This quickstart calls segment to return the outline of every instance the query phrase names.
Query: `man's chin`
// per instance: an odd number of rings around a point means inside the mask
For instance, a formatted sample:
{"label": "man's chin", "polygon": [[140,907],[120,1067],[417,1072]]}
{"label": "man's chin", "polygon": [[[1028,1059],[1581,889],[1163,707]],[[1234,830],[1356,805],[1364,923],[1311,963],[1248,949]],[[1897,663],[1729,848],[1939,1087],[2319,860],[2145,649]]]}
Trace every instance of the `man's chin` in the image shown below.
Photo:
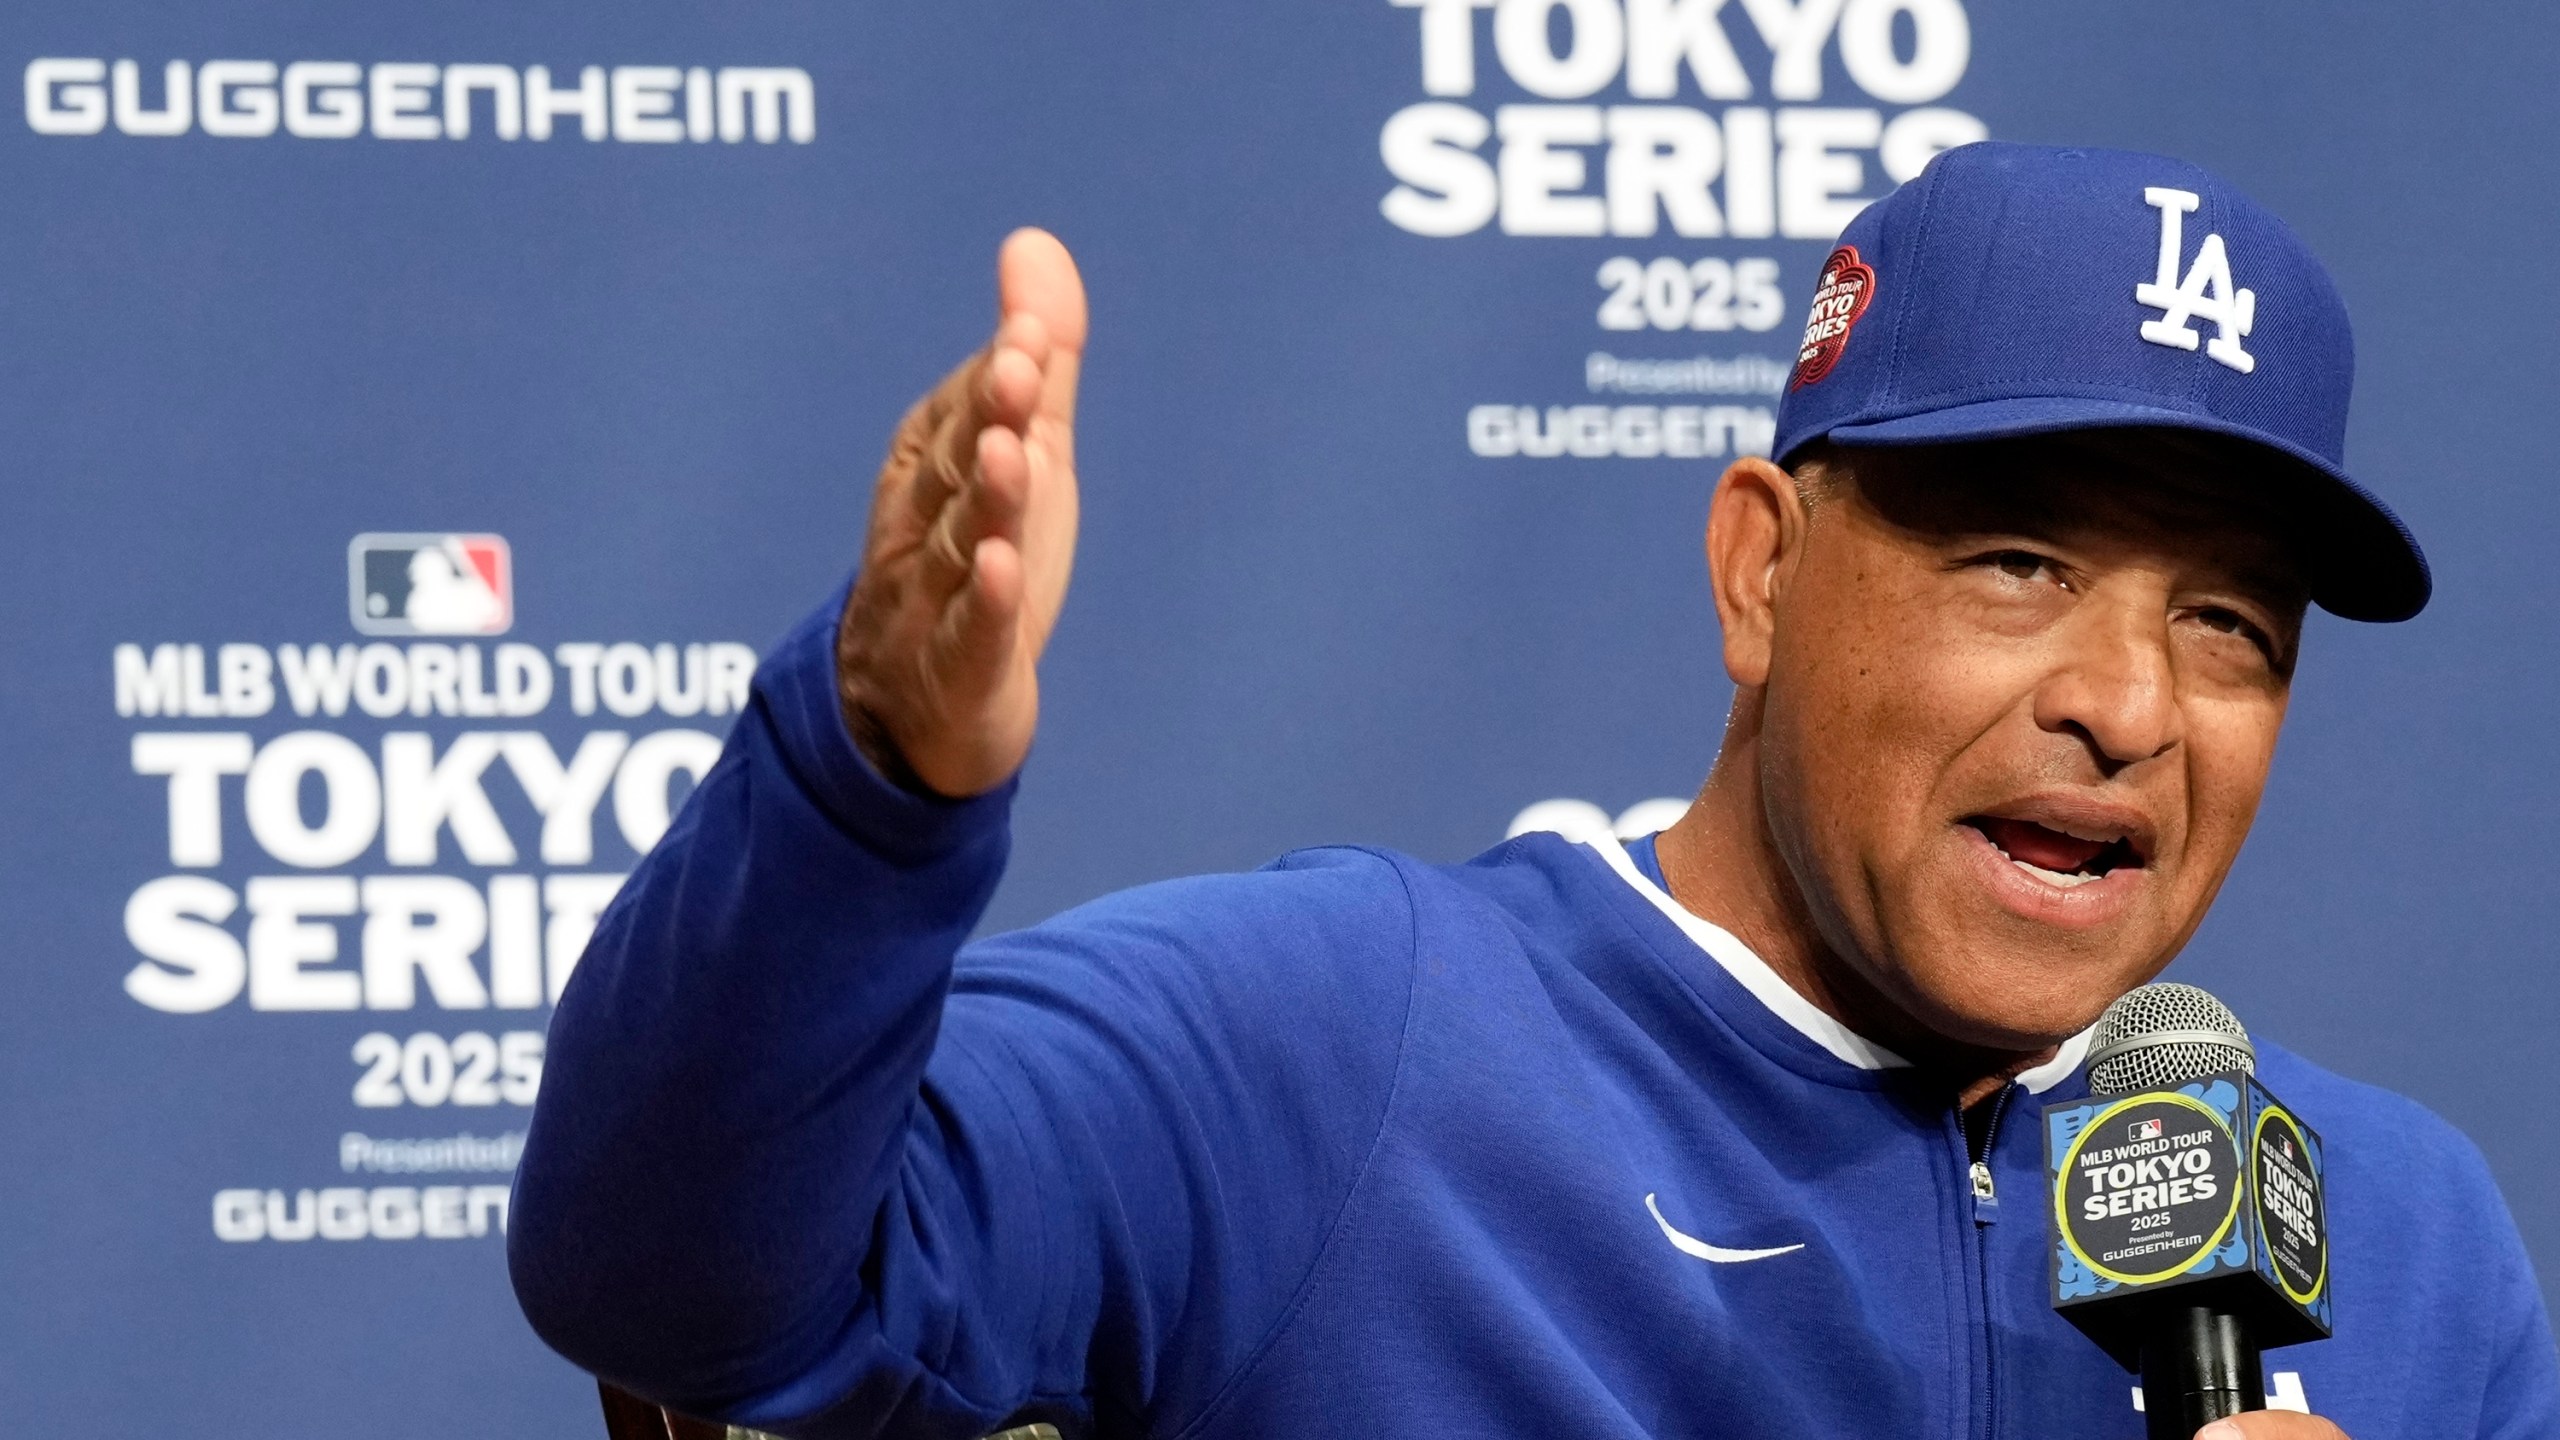
{"label": "man's chin", "polygon": [[1913,964],[1898,979],[1905,1009],[1924,1031],[1947,1046],[2022,1055],[2047,1050],[2087,1028],[2118,995],[2158,967],[2111,956],[2075,955],[2018,955],[2004,946],[1987,946],[1949,956],[1949,962]]}
{"label": "man's chin", "polygon": [[2048,1048],[2086,1029],[2115,997],[2161,970],[2176,947],[2160,910],[2172,875],[2159,867],[2129,866],[2076,886],[2055,886],[2024,870],[1968,828],[1958,827],[1971,842],[1934,856],[1927,874],[1905,888],[1899,924],[1893,924],[1891,976],[1872,976],[1919,1028],[1951,1046],[2022,1053]]}

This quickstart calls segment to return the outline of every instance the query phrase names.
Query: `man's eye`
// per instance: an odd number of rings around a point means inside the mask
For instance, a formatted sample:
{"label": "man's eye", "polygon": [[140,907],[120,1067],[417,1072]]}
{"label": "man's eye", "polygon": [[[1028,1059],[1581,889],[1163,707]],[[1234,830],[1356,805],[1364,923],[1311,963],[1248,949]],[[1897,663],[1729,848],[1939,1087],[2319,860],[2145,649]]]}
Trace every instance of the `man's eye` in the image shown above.
{"label": "man's eye", "polygon": [[2208,605],[2193,613],[2197,624],[2219,635],[2234,635],[2242,641],[2246,641],[2280,672],[2290,668],[2284,652],[2276,649],[2276,635],[2271,635],[2265,627],[2234,610],[2227,610],[2219,605]]}
{"label": "man's eye", "polygon": [[1980,558],[1979,563],[1987,564],[2014,579],[2025,581],[2058,579],[2052,562],[2046,557],[2030,552],[2015,550],[1994,552]]}
{"label": "man's eye", "polygon": [[2273,657],[2274,649],[2271,639],[2261,627],[2235,611],[2218,607],[2207,607],[2196,612],[2197,620],[2208,628],[2220,633],[2245,639]]}

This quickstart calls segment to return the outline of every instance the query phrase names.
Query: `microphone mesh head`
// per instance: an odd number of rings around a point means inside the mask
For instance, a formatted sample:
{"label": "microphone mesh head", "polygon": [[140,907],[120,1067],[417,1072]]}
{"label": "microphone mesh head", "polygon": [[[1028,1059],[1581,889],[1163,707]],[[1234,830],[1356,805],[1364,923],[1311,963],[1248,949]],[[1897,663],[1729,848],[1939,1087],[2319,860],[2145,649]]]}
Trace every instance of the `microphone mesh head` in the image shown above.
{"label": "microphone mesh head", "polygon": [[2173,981],[2139,986],[2120,997],[2102,1014],[2092,1037],[2088,1065],[2092,1094],[2111,1096],[2170,1089],[2207,1074],[2233,1070],[2254,1072],[2254,1051],[2246,1031],[2231,1010],[2206,990]]}

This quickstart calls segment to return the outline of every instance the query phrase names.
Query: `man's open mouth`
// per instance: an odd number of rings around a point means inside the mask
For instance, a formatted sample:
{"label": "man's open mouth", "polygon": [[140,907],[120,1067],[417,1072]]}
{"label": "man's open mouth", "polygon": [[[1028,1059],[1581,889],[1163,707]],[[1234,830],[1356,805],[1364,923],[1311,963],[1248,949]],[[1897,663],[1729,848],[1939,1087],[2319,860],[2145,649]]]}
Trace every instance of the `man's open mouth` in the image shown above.
{"label": "man's open mouth", "polygon": [[2033,821],[1994,816],[1972,816],[1963,821],[1984,835],[2011,863],[2048,884],[2069,889],[2100,879],[2117,869],[2140,868],[2145,861],[2126,833],[2082,828],[2060,829]]}

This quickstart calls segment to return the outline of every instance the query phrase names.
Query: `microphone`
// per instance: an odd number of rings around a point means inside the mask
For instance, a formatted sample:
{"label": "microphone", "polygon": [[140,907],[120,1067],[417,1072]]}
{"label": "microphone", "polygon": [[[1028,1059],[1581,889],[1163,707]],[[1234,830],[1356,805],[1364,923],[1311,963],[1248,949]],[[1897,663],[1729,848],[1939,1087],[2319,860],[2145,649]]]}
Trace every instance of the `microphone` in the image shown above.
{"label": "microphone", "polygon": [[2095,1028],[2088,1058],[2091,1098],[2048,1106],[2044,1113],[2047,1170],[2052,1190],[2054,1308],[2140,1380],[2149,1440],[2186,1440],[2210,1421],[2265,1407],[2261,1350],[2327,1337],[2332,1331],[2322,1141],[2254,1078],[2255,1053],[2245,1029],[2224,1003],[2195,986],[2159,982],[2130,990],[2107,1008]]}

